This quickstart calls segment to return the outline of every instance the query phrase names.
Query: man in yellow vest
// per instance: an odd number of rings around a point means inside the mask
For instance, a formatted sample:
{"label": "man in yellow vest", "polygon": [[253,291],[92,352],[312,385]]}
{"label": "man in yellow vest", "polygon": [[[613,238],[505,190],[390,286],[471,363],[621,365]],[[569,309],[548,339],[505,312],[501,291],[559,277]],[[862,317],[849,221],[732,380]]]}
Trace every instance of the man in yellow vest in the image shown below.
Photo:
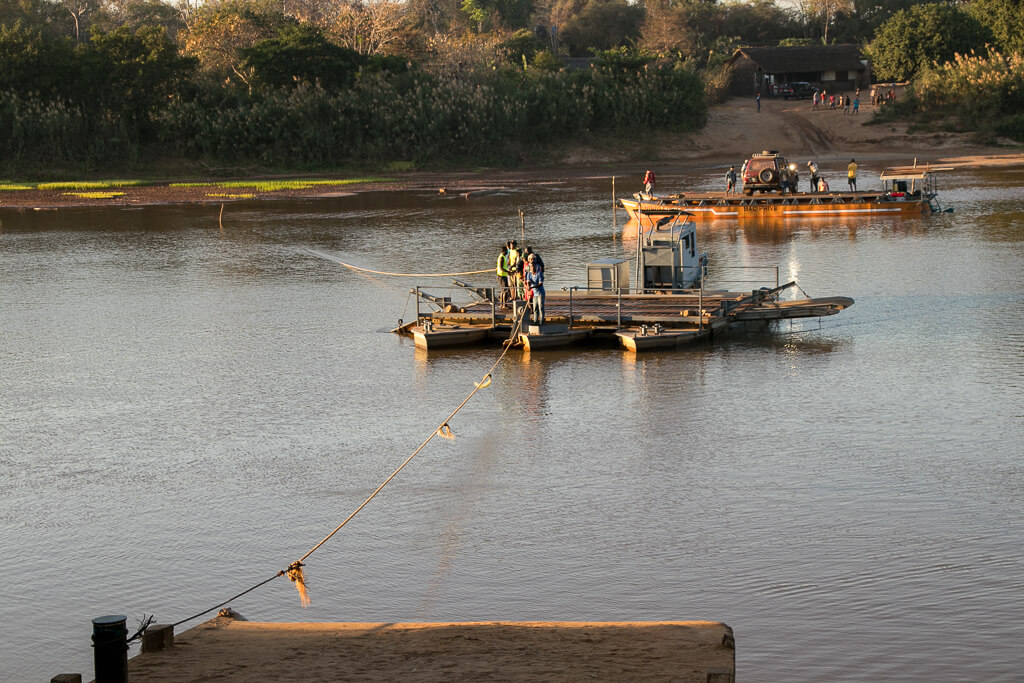
{"label": "man in yellow vest", "polygon": [[849,187],[851,191],[857,191],[857,185],[856,187],[857,177],[857,165],[854,159],[853,158],[847,168],[848,174],[848,181]]}
{"label": "man in yellow vest", "polygon": [[510,295],[508,260],[508,253],[509,243],[505,243],[502,247],[496,262],[496,273],[499,285],[500,296],[498,300],[500,305],[505,305],[509,299]]}

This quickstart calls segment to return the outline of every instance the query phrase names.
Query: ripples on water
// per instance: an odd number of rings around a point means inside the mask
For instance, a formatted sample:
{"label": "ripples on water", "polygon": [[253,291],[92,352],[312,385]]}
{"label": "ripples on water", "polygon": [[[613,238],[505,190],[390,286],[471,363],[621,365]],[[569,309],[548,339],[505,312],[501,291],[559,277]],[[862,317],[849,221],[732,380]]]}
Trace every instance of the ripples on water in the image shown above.
{"label": "ripples on water", "polygon": [[[312,606],[304,611],[287,582],[274,582],[232,605],[255,620],[717,619],[736,629],[739,675],[748,681],[1019,680],[1024,602],[1021,541],[1024,344],[1024,224],[1020,170],[951,173],[942,200],[957,212],[924,219],[818,222],[793,225],[719,224],[701,229],[717,277],[738,277],[732,266],[773,265],[813,296],[851,295],[858,304],[834,318],[783,325],[775,337],[743,337],[678,352],[632,357],[610,349],[516,354],[452,423],[458,439],[432,442],[353,522],[308,560]],[[544,253],[554,287],[581,279],[587,260],[632,254],[632,242],[613,235],[607,178],[474,199],[391,193],[300,203],[228,205],[221,230],[214,207],[6,214],[0,227],[0,409],[0,537],[5,575],[0,594],[11,629],[1,645],[4,680],[39,680],[70,669],[90,673],[89,619],[111,612],[175,622],[261,581],[305,553],[359,504],[466,395],[495,358],[495,349],[426,354],[385,331],[414,314],[407,281],[358,274],[307,253],[313,248],[377,270],[415,272],[490,267],[497,245],[520,231],[517,209],[525,209],[528,240]],[[714,187],[720,173],[660,181]],[[446,280],[428,289],[446,295]]]}

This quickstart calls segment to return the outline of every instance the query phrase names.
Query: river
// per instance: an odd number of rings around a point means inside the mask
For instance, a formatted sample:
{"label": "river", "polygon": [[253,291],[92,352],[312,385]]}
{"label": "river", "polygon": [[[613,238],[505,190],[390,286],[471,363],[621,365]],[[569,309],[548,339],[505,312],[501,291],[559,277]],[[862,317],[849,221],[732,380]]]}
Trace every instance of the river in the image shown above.
{"label": "river", "polygon": [[[919,218],[703,224],[698,231],[715,280],[740,267],[773,265],[811,296],[849,296],[857,303],[835,317],[782,325],[774,336],[739,336],[692,348],[635,356],[609,348],[511,355],[451,423],[455,441],[435,439],[350,523],[306,560],[311,604],[306,609],[283,577],[230,603],[245,618],[264,621],[721,620],[734,628],[740,681],[1019,681],[1024,626],[1024,168],[954,171],[944,175],[940,199],[955,212]],[[215,605],[285,569],[337,526],[462,402],[501,352],[499,347],[426,353],[387,331],[415,314],[410,287],[448,295],[451,280],[366,275],[310,253],[312,249],[373,270],[411,274],[492,268],[499,244],[521,234],[544,256],[551,288],[583,280],[587,261],[632,253],[613,227],[609,176],[533,185],[471,198],[423,192],[372,193],[318,200],[228,204],[219,224],[217,205],[0,213],[0,598],[3,609],[0,680],[32,682],[69,670],[92,675],[91,618],[113,613],[174,623]],[[659,177],[659,190],[718,187],[722,171],[712,169]],[[863,165],[862,185],[881,169]]]}

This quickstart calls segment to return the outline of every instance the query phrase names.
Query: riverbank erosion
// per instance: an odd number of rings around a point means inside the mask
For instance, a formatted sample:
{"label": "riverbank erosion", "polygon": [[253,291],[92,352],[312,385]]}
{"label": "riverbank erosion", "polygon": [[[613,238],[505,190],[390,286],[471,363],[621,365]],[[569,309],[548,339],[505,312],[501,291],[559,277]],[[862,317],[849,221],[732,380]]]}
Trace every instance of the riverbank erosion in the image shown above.
{"label": "riverbank erosion", "polygon": [[[814,109],[810,100],[762,99],[759,111],[753,99],[735,98],[711,107],[707,124],[700,132],[684,134],[650,133],[638,130],[636,135],[567,146],[553,153],[550,165],[510,170],[483,169],[443,172],[408,172],[389,174],[385,179],[341,185],[313,184],[274,188],[238,187],[239,178],[211,180],[208,184],[164,181],[135,186],[119,186],[106,193],[29,189],[0,191],[0,209],[42,210],[76,206],[130,206],[172,204],[221,204],[278,199],[310,199],[336,197],[359,192],[395,190],[429,191],[468,198],[513,187],[585,176],[636,177],[636,188],[645,168],[653,168],[663,175],[694,168],[722,168],[740,164],[754,152],[774,148],[801,165],[810,160],[844,169],[848,160],[909,165],[915,161],[959,168],[1024,165],[1024,146],[1005,141],[997,146],[978,145],[970,134],[912,130],[904,123],[871,123],[874,107],[863,103],[857,116],[821,107]],[[230,190],[219,185],[232,180]]]}
{"label": "riverbank erosion", "polygon": [[732,630],[723,623],[700,621],[624,622],[480,622],[458,623],[261,623],[217,617],[174,637],[174,645],[160,652],[146,652],[129,660],[129,680],[150,683],[176,683],[201,680],[236,681],[271,680],[279,682],[329,680],[394,681],[442,681],[513,680],[549,681],[598,680],[670,680],[685,683],[731,683],[735,676],[735,648]]}

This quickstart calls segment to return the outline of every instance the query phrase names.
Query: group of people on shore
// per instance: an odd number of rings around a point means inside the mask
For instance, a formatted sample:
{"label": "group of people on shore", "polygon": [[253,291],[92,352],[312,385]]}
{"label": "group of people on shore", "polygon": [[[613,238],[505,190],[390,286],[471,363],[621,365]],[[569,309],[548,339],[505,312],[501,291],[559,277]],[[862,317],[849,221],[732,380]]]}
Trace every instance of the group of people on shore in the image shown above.
{"label": "group of people on shore", "polygon": [[829,94],[824,90],[814,92],[812,96],[812,109],[817,111],[820,107],[834,110],[841,109],[844,114],[854,115],[859,114],[860,104],[860,90],[858,87],[852,97],[848,94],[842,95]]}
{"label": "group of people on shore", "polygon": [[501,293],[497,302],[503,307],[507,307],[513,300],[524,300],[531,305],[531,320],[533,324],[540,325],[544,323],[544,263],[540,256],[529,246],[520,249],[516,240],[509,240],[503,246],[497,258],[496,273]]}
{"label": "group of people on shore", "polygon": [[[843,113],[855,115],[859,113],[861,98],[861,91],[858,87],[852,96],[831,94],[824,90],[816,91],[812,96],[812,109],[826,108],[832,110],[842,109]],[[886,91],[873,86],[869,94],[871,105],[878,107],[895,102],[897,96],[892,88]]]}
{"label": "group of people on shore", "polygon": [[891,89],[885,92],[877,88],[872,88],[870,92],[871,103],[875,106],[881,106],[888,103],[894,103],[896,100],[895,90]]}

